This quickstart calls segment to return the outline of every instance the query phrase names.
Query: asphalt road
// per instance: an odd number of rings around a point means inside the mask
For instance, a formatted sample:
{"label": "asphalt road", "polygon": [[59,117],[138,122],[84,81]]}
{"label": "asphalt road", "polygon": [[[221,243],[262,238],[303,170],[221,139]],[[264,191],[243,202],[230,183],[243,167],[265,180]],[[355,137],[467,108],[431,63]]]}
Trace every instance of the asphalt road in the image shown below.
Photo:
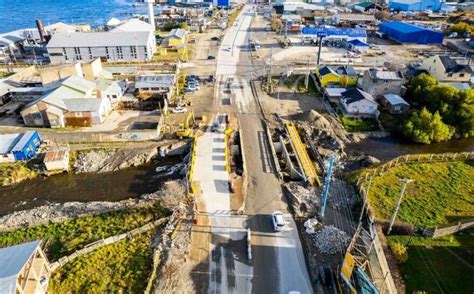
{"label": "asphalt road", "polygon": [[[261,114],[249,86],[249,81],[255,77],[255,73],[262,70],[261,66],[256,69],[249,58],[247,44],[253,13],[253,5],[246,5],[236,22],[227,32],[221,44],[217,59],[217,76],[219,80],[225,82],[232,78],[231,88],[238,114],[244,148],[245,162],[249,180],[245,210],[247,217],[247,224],[252,231],[252,247],[253,257],[251,264],[253,271],[250,288],[252,293],[287,293],[291,291],[298,291],[302,293],[309,293],[313,292],[306,266],[302,249],[296,225],[288,211],[286,202],[282,192],[281,186],[271,167],[268,141],[265,138]],[[276,210],[284,212],[288,223],[288,230],[283,232],[275,233],[272,228],[270,214]],[[218,94],[223,90],[218,89]]]}

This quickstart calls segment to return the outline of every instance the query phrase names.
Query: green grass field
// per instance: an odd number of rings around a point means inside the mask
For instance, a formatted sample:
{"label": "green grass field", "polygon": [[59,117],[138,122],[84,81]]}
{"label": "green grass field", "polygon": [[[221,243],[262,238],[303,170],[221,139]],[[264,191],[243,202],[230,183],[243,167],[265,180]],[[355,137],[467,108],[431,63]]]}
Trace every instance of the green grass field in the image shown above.
{"label": "green grass field", "polygon": [[145,208],[116,211],[94,216],[83,217],[70,220],[60,223],[56,223],[28,228],[24,228],[9,232],[0,232],[0,247],[5,247],[39,239],[47,240],[46,253],[50,261],[55,261],[62,257],[70,254],[97,240],[126,232],[130,230],[141,226],[149,222],[165,215],[165,210],[158,206],[154,206]]}
{"label": "green grass field", "polygon": [[378,130],[378,126],[375,120],[370,118],[360,119],[350,118],[345,116],[341,114],[339,117],[340,118],[344,128],[347,132],[365,132],[376,131]]}
{"label": "green grass field", "polygon": [[147,283],[147,279],[150,274],[152,263],[152,250],[150,246],[152,232],[147,232],[131,240],[127,239],[102,248],[86,256],[80,257],[68,263],[57,271],[53,273],[49,286],[50,293],[142,293],[146,287]]}
{"label": "green grass field", "polygon": [[[474,159],[465,161],[430,163],[411,163],[401,164],[380,175],[374,177],[369,193],[369,200],[377,218],[386,220],[390,218],[402,184],[398,178],[414,178],[415,182],[408,184],[398,215],[398,220],[415,225],[421,228],[436,226],[455,222],[464,218],[472,218],[474,214]],[[369,169],[361,171],[359,175],[364,175]]]}
{"label": "green grass field", "polygon": [[[411,238],[408,248],[408,261],[399,265],[406,287],[406,293],[413,293],[417,291],[424,291],[424,293],[452,293],[463,294],[474,293],[474,283],[471,282],[474,275],[474,257],[472,251],[474,247],[474,231],[465,231],[455,235],[447,236],[435,239],[420,237],[415,237]],[[410,238],[409,236],[388,236],[389,242],[399,242],[406,245]]]}

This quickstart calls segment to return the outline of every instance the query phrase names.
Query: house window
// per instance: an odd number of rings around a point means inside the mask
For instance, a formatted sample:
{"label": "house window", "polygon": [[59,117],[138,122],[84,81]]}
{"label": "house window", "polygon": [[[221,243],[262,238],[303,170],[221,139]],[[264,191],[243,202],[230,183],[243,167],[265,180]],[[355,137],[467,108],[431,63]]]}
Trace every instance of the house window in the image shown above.
{"label": "house window", "polygon": [[466,74],[463,73],[459,74],[459,78],[460,76],[461,78],[465,76],[465,75]]}
{"label": "house window", "polygon": [[137,50],[135,46],[130,46],[131,57],[134,59],[137,59]]}
{"label": "house window", "polygon": [[41,120],[42,118],[42,117],[41,113],[37,112],[33,113],[32,112],[31,117],[35,120]]}
{"label": "house window", "polygon": [[110,59],[109,48],[107,47],[105,47],[106,53],[106,57],[108,61]]}
{"label": "house window", "polygon": [[40,142],[39,141],[36,137],[33,141],[34,145],[39,145]]}
{"label": "house window", "polygon": [[88,47],[89,59],[93,59],[91,47]]}
{"label": "house window", "polygon": [[117,57],[119,60],[124,58],[123,57],[122,47],[116,47]]}
{"label": "house window", "polygon": [[114,99],[117,99],[117,95],[112,95],[113,100]]}
{"label": "house window", "polygon": [[453,75],[454,74],[450,73],[446,76],[451,77],[453,77]]}
{"label": "house window", "polygon": [[66,48],[62,47],[64,48],[62,48],[64,57],[67,62],[69,59],[67,55]]}
{"label": "house window", "polygon": [[78,60],[82,60],[82,57],[80,52],[80,48],[78,47],[74,47],[75,59]]}

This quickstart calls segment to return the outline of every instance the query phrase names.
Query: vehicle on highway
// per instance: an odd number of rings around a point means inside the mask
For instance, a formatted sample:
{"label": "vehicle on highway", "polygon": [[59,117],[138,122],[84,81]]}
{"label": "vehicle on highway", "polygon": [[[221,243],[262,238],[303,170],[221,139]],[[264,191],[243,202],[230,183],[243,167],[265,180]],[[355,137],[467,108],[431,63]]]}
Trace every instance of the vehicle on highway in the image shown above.
{"label": "vehicle on highway", "polygon": [[172,112],[175,113],[186,113],[188,110],[186,108],[180,107],[177,107],[173,108]]}
{"label": "vehicle on highway", "polygon": [[284,216],[282,212],[278,211],[276,211],[272,213],[272,220],[273,226],[275,231],[283,231],[286,227],[286,221]]}
{"label": "vehicle on highway", "polygon": [[215,56],[210,55],[206,58],[209,60],[214,60],[215,58]]}

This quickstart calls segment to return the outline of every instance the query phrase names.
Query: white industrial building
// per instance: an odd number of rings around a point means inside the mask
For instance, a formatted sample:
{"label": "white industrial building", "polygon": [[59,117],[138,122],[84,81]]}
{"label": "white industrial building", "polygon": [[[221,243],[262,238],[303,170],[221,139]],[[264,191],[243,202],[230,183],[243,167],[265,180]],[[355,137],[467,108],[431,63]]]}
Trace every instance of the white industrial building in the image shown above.
{"label": "white industrial building", "polygon": [[90,61],[96,58],[100,58],[109,62],[147,61],[151,60],[156,51],[156,42],[153,27],[147,23],[133,19],[107,32],[89,32],[57,33],[53,35],[47,46],[49,56],[51,63],[72,63],[80,61]]}

